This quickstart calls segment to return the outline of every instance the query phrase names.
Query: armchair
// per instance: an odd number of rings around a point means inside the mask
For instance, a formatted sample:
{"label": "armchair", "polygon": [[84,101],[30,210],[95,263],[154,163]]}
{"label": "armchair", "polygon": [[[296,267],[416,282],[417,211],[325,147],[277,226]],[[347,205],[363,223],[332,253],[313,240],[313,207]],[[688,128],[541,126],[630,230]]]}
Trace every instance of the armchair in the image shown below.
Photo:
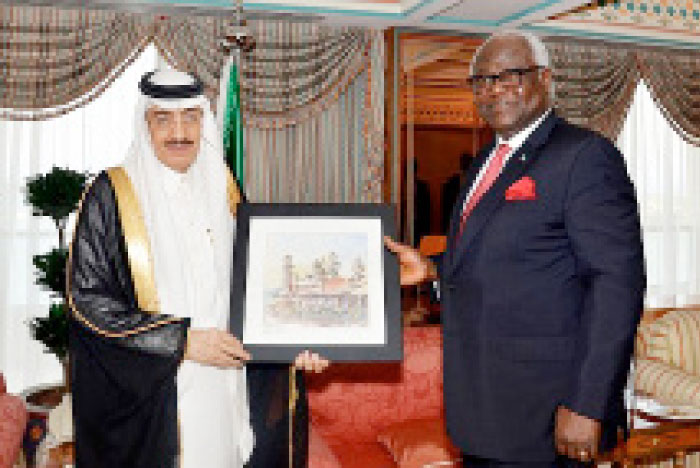
{"label": "armchair", "polygon": [[17,460],[20,452],[22,439],[27,423],[27,411],[23,401],[18,397],[7,393],[4,377],[0,372],[0,468],[11,468]]}
{"label": "armchair", "polygon": [[651,396],[662,404],[691,406],[700,408],[700,308],[671,310],[667,312],[648,312],[638,330],[636,342],[635,392]]}

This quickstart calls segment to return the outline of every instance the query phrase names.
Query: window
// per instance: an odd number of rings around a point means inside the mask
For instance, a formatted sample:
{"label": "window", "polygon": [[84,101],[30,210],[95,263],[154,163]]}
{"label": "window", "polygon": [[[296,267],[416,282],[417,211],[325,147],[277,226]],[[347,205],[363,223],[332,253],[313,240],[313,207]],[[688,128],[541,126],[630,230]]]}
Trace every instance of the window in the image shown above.
{"label": "window", "polygon": [[618,146],[624,154],[631,177],[634,181],[640,206],[647,271],[647,284],[646,305],[650,307],[669,307],[700,303],[700,216],[700,149],[685,142],[671,127],[657,106],[644,83],[640,81],[624,127],[618,139]]}
{"label": "window", "polygon": [[62,379],[61,368],[54,356],[45,354],[42,345],[31,338],[27,323],[32,317],[48,314],[49,294],[34,284],[33,255],[45,252],[58,245],[58,233],[49,219],[32,216],[31,209],[25,202],[24,187],[29,176],[49,171],[53,165],[96,174],[107,167],[119,164],[125,155],[133,133],[133,121],[138,91],[137,84],[142,74],[155,68],[158,58],[156,48],[151,45],[138,58],[101,96],[87,106],[51,120],[35,122],[0,121],[0,260],[0,368],[6,376],[9,391],[18,392],[29,386],[44,383],[57,382]]}

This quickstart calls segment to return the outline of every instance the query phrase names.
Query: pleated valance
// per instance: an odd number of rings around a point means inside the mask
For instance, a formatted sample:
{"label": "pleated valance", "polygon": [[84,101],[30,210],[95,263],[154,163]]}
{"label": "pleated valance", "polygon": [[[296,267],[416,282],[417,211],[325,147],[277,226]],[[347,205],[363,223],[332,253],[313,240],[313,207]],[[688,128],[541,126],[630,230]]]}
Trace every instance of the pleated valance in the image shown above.
{"label": "pleated valance", "polygon": [[638,54],[639,65],[642,75],[652,92],[652,96],[659,107],[673,128],[690,144],[700,146],[700,55],[696,52],[685,52],[679,51],[672,53],[660,50],[653,50]]}
{"label": "pleated valance", "polygon": [[[323,25],[312,20],[258,18],[247,21],[249,29],[257,44],[252,53],[242,53],[239,64],[241,99],[246,145],[244,170],[245,190],[251,201],[352,202],[380,202],[384,168],[384,45],[383,32],[366,28]],[[153,43],[163,57],[176,68],[197,74],[204,83],[207,94],[215,106],[226,51],[221,44],[232,17],[164,15],[96,9],[0,5],[0,118],[15,120],[41,120],[59,116],[85,105],[100,95],[120,75],[148,44]]]}
{"label": "pleated valance", "polygon": [[550,52],[556,86],[556,105],[560,114],[572,121],[600,132],[614,141],[622,128],[639,79],[644,79],[659,107],[670,123],[689,144],[700,145],[700,51],[649,47],[641,48],[634,45],[582,40],[578,38],[553,37],[544,39]]}
{"label": "pleated valance", "polygon": [[[221,16],[168,16],[101,9],[68,8],[2,5],[0,9],[0,117],[15,120],[40,120],[61,115],[86,104],[102,93],[149,43],[153,42],[163,56],[175,67],[195,73],[204,81],[210,99],[215,96],[226,52],[220,43],[231,19]],[[286,125],[304,120],[331,106],[358,75],[370,66],[372,31],[364,28],[331,26],[310,22],[259,19],[249,21],[249,27],[258,44],[253,52],[243,56],[241,81],[242,103],[250,125],[269,125],[273,117],[276,125]]]}
{"label": "pleated valance", "polygon": [[38,120],[59,115],[86,104],[102,93],[116,77],[123,72],[149,41],[149,26],[141,16],[106,10],[61,9],[48,7],[25,7],[2,5],[0,9],[0,105],[2,118],[18,120]]}

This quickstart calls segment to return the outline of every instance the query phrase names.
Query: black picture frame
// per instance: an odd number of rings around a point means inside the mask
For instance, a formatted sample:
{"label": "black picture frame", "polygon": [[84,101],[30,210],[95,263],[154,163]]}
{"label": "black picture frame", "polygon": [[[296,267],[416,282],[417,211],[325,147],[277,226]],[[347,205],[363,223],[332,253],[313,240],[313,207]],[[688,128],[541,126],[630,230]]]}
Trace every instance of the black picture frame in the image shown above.
{"label": "black picture frame", "polygon": [[[398,361],[402,359],[402,320],[400,304],[399,268],[397,258],[383,244],[383,236],[396,236],[393,209],[385,204],[283,204],[242,203],[238,208],[236,243],[234,247],[231,298],[230,330],[251,354],[254,362],[291,363],[302,350],[309,349],[332,361],[360,362],[373,361]],[[301,239],[312,241],[319,236],[333,236],[333,240],[361,239],[355,231],[357,226],[368,226],[370,234],[366,237],[368,259],[364,268],[358,255],[356,262],[360,262],[359,271],[368,273],[339,279],[340,284],[362,284],[360,291],[368,291],[360,306],[356,305],[352,317],[363,317],[368,324],[382,323],[383,342],[362,343],[364,327],[320,324],[321,333],[300,343],[298,334],[286,341],[283,331],[278,342],[261,342],[249,337],[258,334],[271,333],[286,327],[275,324],[265,324],[261,316],[264,310],[272,314],[296,314],[292,320],[310,314],[314,317],[346,317],[336,311],[319,310],[317,305],[308,309],[295,305],[292,312],[282,306],[270,306],[273,300],[282,302],[281,296],[298,298],[301,287],[291,285],[299,275],[290,273],[285,275],[285,271],[295,271],[291,259],[296,253],[285,256],[278,283],[286,286],[264,289],[263,284],[273,281],[258,281],[255,272],[266,269],[258,262],[265,262],[266,245],[261,239],[276,235],[281,244],[297,242]],[[340,228],[351,225],[350,233],[333,234],[315,232],[314,226]],[[326,332],[343,337],[340,343],[314,338]],[[383,296],[383,310],[372,309],[373,304],[378,304],[379,290]],[[265,296],[266,291],[274,291],[275,299],[256,299]],[[376,275],[378,267],[381,283],[368,284]],[[368,327],[377,340],[380,326]],[[255,239],[251,242],[251,226],[253,222]],[[358,304],[358,294],[351,299],[353,304]],[[377,239],[377,222],[380,226],[381,234]],[[319,278],[314,274],[308,274],[306,278]],[[259,226],[273,226],[265,231]],[[316,279],[316,284],[329,284]],[[372,252],[378,253],[379,258],[372,257]],[[274,307],[282,308],[284,312],[278,312]],[[284,304],[295,303],[288,299]],[[300,304],[317,304],[309,301]],[[301,323],[289,326],[302,327]],[[353,342],[353,332],[358,342]],[[329,292],[324,298],[333,297]],[[286,231],[291,227],[293,232]]]}

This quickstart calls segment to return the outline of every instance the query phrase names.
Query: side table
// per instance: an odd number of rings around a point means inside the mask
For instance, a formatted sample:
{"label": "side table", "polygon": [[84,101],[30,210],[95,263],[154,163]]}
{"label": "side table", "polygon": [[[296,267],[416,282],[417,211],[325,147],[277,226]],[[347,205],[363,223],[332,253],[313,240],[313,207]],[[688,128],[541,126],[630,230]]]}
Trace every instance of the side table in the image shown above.
{"label": "side table", "polygon": [[601,463],[611,463],[615,466],[632,467],[642,463],[649,463],[672,459],[675,467],[685,467],[685,455],[700,451],[700,419],[684,420],[678,420],[666,419],[637,412],[643,419],[657,423],[657,427],[640,429],[631,429],[629,438],[625,441],[620,442],[614,450],[601,455],[597,461]]}

